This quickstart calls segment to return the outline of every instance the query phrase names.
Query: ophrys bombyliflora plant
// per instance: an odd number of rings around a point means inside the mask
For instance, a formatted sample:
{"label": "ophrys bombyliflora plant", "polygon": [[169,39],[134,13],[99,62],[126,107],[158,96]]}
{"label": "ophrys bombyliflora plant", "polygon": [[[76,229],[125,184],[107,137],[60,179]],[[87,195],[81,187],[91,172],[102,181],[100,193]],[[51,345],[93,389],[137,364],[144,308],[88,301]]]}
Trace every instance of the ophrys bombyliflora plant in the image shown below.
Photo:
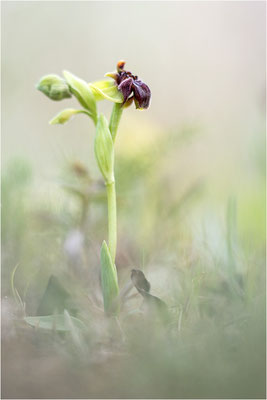
{"label": "ophrys bombyliflora plant", "polygon": [[[75,115],[82,113],[91,118],[96,128],[94,147],[96,160],[106,185],[108,213],[108,245],[104,240],[101,249],[101,281],[105,312],[110,315],[117,315],[119,311],[119,300],[118,302],[119,290],[117,272],[115,263],[117,242],[117,219],[116,196],[114,168],[114,146],[119,124],[123,110],[128,107],[134,102],[137,109],[147,109],[150,103],[151,93],[149,87],[136,76],[129,71],[125,71],[125,61],[119,61],[115,72],[108,73],[104,76],[111,78],[90,83],[88,83],[67,71],[63,71],[63,78],[53,73],[42,78],[36,87],[51,99],[57,101],[70,98],[74,95],[83,108],[79,109],[69,108],[65,109],[55,116],[50,122],[50,124],[65,124]],[[100,100],[108,100],[114,103],[109,122],[103,114],[97,112],[97,102]]]}

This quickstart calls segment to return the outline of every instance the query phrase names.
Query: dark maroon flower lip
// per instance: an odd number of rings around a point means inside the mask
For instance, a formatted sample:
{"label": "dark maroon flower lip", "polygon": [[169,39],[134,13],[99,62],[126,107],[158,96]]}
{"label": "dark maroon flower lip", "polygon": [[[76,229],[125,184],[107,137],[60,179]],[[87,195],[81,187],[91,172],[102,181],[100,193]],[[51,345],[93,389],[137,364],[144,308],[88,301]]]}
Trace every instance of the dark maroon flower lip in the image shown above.
{"label": "dark maroon flower lip", "polygon": [[117,72],[115,78],[115,80],[118,86],[118,90],[122,93],[124,100],[123,105],[127,102],[135,101],[136,108],[141,109],[147,109],[149,106],[151,96],[151,92],[148,86],[129,71],[124,70],[125,62],[120,60],[117,65]]}

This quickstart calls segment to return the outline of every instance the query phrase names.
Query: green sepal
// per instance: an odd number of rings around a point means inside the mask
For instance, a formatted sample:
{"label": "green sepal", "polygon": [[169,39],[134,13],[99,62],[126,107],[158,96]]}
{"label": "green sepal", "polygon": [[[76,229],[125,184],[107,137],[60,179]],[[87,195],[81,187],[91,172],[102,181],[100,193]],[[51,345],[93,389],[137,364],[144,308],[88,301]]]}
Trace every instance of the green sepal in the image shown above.
{"label": "green sepal", "polygon": [[113,102],[118,103],[122,103],[124,99],[122,93],[119,91],[115,82],[111,80],[101,80],[95,82],[89,83],[89,85],[97,101],[106,99]]}
{"label": "green sepal", "polygon": [[117,272],[116,267],[112,260],[109,249],[105,241],[104,240],[101,249],[101,282],[104,304],[104,308],[105,312],[109,315],[118,315],[119,311],[119,290]]}
{"label": "green sepal", "polygon": [[68,71],[63,71],[63,74],[70,88],[70,90],[75,96],[82,106],[88,110],[90,114],[91,117],[96,124],[97,121],[97,110],[95,98],[91,89],[87,83],[81,79],[77,77]]}
{"label": "green sepal", "polygon": [[96,129],[96,133],[94,145],[95,154],[98,165],[106,183],[112,183],[114,180],[114,146],[111,134],[109,128],[107,120],[103,114],[100,114],[97,124]]}
{"label": "green sepal", "polygon": [[67,109],[60,111],[51,121],[50,119],[49,123],[50,125],[59,124],[64,124],[70,120],[75,114],[83,113],[91,117],[91,115],[90,113],[85,111],[85,110]]}

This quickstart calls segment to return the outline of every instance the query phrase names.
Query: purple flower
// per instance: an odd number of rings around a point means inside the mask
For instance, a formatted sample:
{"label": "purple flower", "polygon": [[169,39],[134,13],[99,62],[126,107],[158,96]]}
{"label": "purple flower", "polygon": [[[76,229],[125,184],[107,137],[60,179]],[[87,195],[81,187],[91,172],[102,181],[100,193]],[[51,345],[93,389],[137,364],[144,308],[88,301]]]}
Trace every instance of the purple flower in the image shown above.
{"label": "purple flower", "polygon": [[150,100],[151,96],[151,92],[148,86],[129,71],[124,70],[125,61],[119,61],[117,65],[117,72],[114,76],[115,81],[116,81],[118,86],[118,90],[123,94],[124,99],[123,104],[130,105],[134,99],[134,101],[137,109],[145,109],[149,107]]}

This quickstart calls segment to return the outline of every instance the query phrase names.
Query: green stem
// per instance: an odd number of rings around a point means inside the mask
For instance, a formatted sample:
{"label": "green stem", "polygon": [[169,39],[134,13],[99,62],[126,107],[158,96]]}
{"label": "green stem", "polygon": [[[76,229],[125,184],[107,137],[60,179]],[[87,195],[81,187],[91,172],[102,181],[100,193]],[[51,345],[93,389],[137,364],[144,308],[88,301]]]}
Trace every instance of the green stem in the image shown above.
{"label": "green stem", "polygon": [[116,197],[115,182],[111,182],[106,184],[107,191],[108,211],[108,243],[111,257],[113,262],[115,263],[116,250],[117,238],[117,226]]}
{"label": "green stem", "polygon": [[115,103],[113,107],[112,113],[110,119],[109,127],[112,137],[114,143],[115,141],[116,135],[117,133],[118,127],[121,117],[123,109],[123,105],[122,107],[121,103]]}
{"label": "green stem", "polygon": [[[115,264],[116,251],[117,241],[117,220],[116,201],[116,197],[115,180],[114,182],[106,183],[107,190],[108,212],[108,235],[109,239],[108,240],[111,257]],[[113,141],[115,143],[115,140],[119,124],[123,109],[122,105],[116,102],[113,107],[112,113],[110,119],[109,127]]]}

